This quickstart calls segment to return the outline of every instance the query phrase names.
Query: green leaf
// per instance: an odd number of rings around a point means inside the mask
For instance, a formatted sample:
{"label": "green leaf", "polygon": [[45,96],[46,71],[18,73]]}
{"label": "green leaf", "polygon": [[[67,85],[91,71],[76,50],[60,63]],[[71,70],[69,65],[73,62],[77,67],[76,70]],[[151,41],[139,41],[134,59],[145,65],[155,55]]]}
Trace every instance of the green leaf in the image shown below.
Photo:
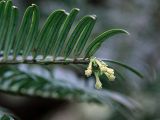
{"label": "green leaf", "polygon": [[129,70],[141,78],[143,78],[143,75],[139,72],[133,68],[129,66],[124,64],[117,61],[111,60],[103,60],[103,61],[111,63],[122,66],[123,67]]}
{"label": "green leaf", "polygon": [[85,52],[85,57],[91,57],[97,50],[104,41],[109,38],[117,34],[125,33],[126,34],[130,34],[128,32],[122,29],[110,29],[112,30],[105,31],[105,32],[101,34],[93,40],[94,41],[90,43]]}
{"label": "green leaf", "polygon": [[54,47],[55,54],[54,52],[54,57],[56,57],[60,55],[62,51],[65,41],[67,38],[67,36],[73,23],[75,19],[77,14],[78,14],[79,10],[80,9],[75,8],[73,9],[72,9],[70,14],[69,15],[66,19],[63,25],[62,24],[62,28],[58,36],[58,39],[55,44],[56,44],[55,49]]}
{"label": "green leaf", "polygon": [[4,49],[4,60],[7,60],[10,52],[13,45],[14,39],[14,37],[16,33],[18,22],[18,11],[16,7],[14,6],[13,5],[11,12],[11,18],[7,20],[9,21],[7,33],[6,38]]}
{"label": "green leaf", "polygon": [[73,50],[75,46],[78,41],[80,36],[82,33],[83,32],[84,34],[84,29],[85,29],[87,25],[91,23],[92,20],[93,22],[93,16],[86,16],[82,18],[76,26],[69,39],[67,43],[66,48],[64,51],[64,54],[65,58],[69,56]]}
{"label": "green leaf", "polygon": [[95,24],[96,20],[95,16],[92,16],[92,18],[88,25],[87,25],[81,34],[81,37],[80,35],[79,40],[76,47],[74,54],[77,58],[78,55],[79,57],[82,52],[82,50],[83,50],[88,39]]}
{"label": "green leaf", "polygon": [[101,43],[98,43],[92,47],[89,52],[89,53],[86,54],[86,58],[88,55],[88,57],[93,55],[98,49],[99,48],[101,47]]}
{"label": "green leaf", "polygon": [[[55,30],[58,21],[62,21],[60,22],[61,24],[66,16],[66,14],[64,10],[57,10],[53,12],[48,18],[44,24],[43,28],[41,30],[38,35],[37,40],[36,38],[37,43],[35,43],[35,48],[37,51],[35,57],[40,54],[41,54],[46,50],[44,49],[49,49],[47,48],[50,43],[52,39],[53,40],[51,36],[56,33],[53,32],[56,32],[56,28]],[[54,39],[55,41],[57,40],[55,39]],[[59,27],[61,26],[60,24]]]}
{"label": "green leaf", "polygon": [[[0,22],[1,26],[0,27],[0,31],[2,28],[2,27],[4,16],[5,4],[4,0],[3,2],[2,0],[0,3]],[[3,31],[1,31],[1,32],[2,32]]]}
{"label": "green leaf", "polygon": [[51,55],[52,56],[53,55],[55,51],[54,50],[56,44],[55,43],[58,38],[58,34],[60,31],[62,25],[68,15],[69,14],[65,13],[64,16],[63,16],[59,19],[57,19],[56,23],[57,23],[53,31],[53,33],[50,38],[50,42],[49,42],[47,47],[46,45],[46,50],[44,55],[44,59],[47,55]]}
{"label": "green leaf", "polygon": [[0,37],[1,35],[0,44],[0,51],[3,50],[5,38],[8,33],[7,34],[8,27],[11,27],[7,25],[9,25],[9,20],[11,16],[12,6],[12,2],[11,1],[7,1],[5,5],[5,7],[4,9],[2,5],[1,7],[5,10],[2,10],[2,13],[4,11],[3,15],[2,16],[2,20],[1,18],[2,22],[0,29]]}
{"label": "green leaf", "polygon": [[32,22],[30,18],[32,18],[34,8],[35,7],[32,6],[28,7],[24,14],[23,19],[18,32],[16,35],[14,47],[12,48],[14,48],[13,51],[13,57],[15,60],[17,56],[20,52],[24,46],[26,42],[27,37],[29,33],[31,22]]}
{"label": "green leaf", "polygon": [[32,5],[33,7],[32,19],[31,24],[29,31],[29,32],[26,39],[26,43],[23,49],[23,55],[22,53],[23,59],[27,59],[26,58],[29,54],[32,49],[33,49],[33,45],[35,40],[37,36],[39,24],[39,16],[40,12],[39,14],[39,9],[37,5],[34,4]]}

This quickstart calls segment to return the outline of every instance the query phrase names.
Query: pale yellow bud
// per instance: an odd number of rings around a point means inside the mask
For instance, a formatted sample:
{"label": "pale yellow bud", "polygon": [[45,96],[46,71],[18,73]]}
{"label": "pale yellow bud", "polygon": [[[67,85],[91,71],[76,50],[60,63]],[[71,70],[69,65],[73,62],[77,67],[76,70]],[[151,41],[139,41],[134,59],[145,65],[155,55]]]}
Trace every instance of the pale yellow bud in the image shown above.
{"label": "pale yellow bud", "polygon": [[[111,81],[113,81],[116,77],[114,75],[114,69],[108,67],[108,65],[104,62],[95,58],[91,58],[87,68],[87,70],[85,70],[85,75],[88,77],[92,75],[93,72],[94,74],[96,79],[95,86],[96,89],[101,89],[102,88],[102,84],[99,78],[99,75],[105,74],[107,78]],[[94,65],[99,67],[99,70],[93,71],[91,71],[95,69],[92,68],[92,64],[94,64]]]}
{"label": "pale yellow bud", "polygon": [[110,81],[114,81],[116,77],[113,75],[111,75],[108,77]]}
{"label": "pale yellow bud", "polygon": [[92,61],[93,63],[92,59],[89,63],[87,70],[85,70],[85,74],[87,77],[91,76],[92,72]]}
{"label": "pale yellow bud", "polygon": [[104,73],[110,81],[113,81],[115,78],[114,74],[110,74],[106,72]]}
{"label": "pale yellow bud", "polygon": [[92,69],[87,69],[86,71],[85,69],[85,74],[87,77],[91,76],[92,72]]}
{"label": "pale yellow bud", "polygon": [[95,60],[99,67],[100,68],[103,66],[100,61],[96,59],[97,60]]}
{"label": "pale yellow bud", "polygon": [[107,70],[107,66],[106,66],[103,64],[98,60],[96,60],[96,62],[98,65],[101,72],[106,72]]}
{"label": "pale yellow bud", "polygon": [[106,78],[109,78],[110,74],[109,75],[106,71],[104,74],[108,77]]}
{"label": "pale yellow bud", "polygon": [[107,68],[107,72],[110,74],[114,74],[114,70],[110,68]]}
{"label": "pale yellow bud", "polygon": [[102,84],[97,73],[95,73],[96,81],[95,88],[97,89],[101,89],[102,88]]}
{"label": "pale yellow bud", "polygon": [[105,66],[101,66],[103,67],[100,67],[101,72],[107,72],[108,68]]}
{"label": "pale yellow bud", "polygon": [[97,89],[101,89],[102,87],[102,83],[100,81],[96,81],[95,88]]}

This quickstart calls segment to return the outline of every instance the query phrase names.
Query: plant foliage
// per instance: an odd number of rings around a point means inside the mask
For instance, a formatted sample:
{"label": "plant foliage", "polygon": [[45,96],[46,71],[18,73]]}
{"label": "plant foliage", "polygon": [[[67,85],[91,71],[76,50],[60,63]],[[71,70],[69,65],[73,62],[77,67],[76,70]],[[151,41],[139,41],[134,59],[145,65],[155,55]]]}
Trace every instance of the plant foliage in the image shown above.
{"label": "plant foliage", "polygon": [[[33,63],[38,64],[51,62],[54,63],[67,63],[71,62],[74,63],[78,62],[87,64],[89,60],[100,47],[103,42],[107,39],[117,34],[123,33],[128,34],[128,32],[122,29],[114,29],[106,31],[98,36],[94,39],[90,41],[90,36],[96,21],[96,15],[89,15],[82,17],[74,28],[73,27],[74,22],[79,12],[79,9],[75,8],[70,11],[70,14],[64,10],[60,9],[55,11],[51,13],[45,22],[41,29],[40,27],[39,29],[40,13],[39,9],[37,5],[33,4],[27,8],[25,12],[21,21],[19,21],[19,15],[18,8],[12,5],[12,0],[0,0],[0,55],[0,64],[17,63]],[[62,80],[58,80],[53,77],[51,78],[45,78],[42,76],[36,75],[32,73],[25,72],[15,67],[11,67],[1,66],[0,71],[0,91],[15,94],[44,97],[49,98],[65,99],[81,101],[92,101],[101,103],[112,102],[113,100],[125,105],[128,107],[131,107],[130,101],[126,96],[121,97],[121,95],[111,91],[103,90],[98,91],[94,89],[83,86],[73,84],[67,81]],[[113,61],[105,61],[107,62],[111,62],[122,66],[130,70],[141,77],[141,75],[135,70],[123,64]]]}
{"label": "plant foliage", "polygon": [[[3,61],[10,60],[16,60],[18,56],[22,56],[22,60],[26,60],[29,55],[33,59],[41,58],[42,61],[48,56],[52,56],[53,60],[59,57],[63,57],[64,59],[69,58],[76,58],[80,57],[85,58],[90,58],[97,50],[106,39],[114,35],[122,33],[128,33],[127,31],[120,29],[113,29],[105,32],[101,34],[93,40],[90,41],[89,38],[96,21],[96,15],[88,15],[83,17],[77,24],[75,28],[72,28],[74,21],[76,17],[80,10],[76,8],[72,9],[70,13],[68,13],[64,10],[59,9],[50,14],[42,27],[43,28],[39,28],[39,24],[40,14],[39,9],[37,5],[33,4],[27,8],[21,21],[19,26],[19,15],[18,8],[12,5],[12,1],[10,0],[6,1],[2,0],[0,3],[0,37],[1,35],[0,44],[0,50],[2,53]],[[73,30],[71,33],[71,28]]]}
{"label": "plant foliage", "polygon": [[[5,67],[1,67],[0,72],[1,79],[0,80],[0,91],[2,92],[25,96],[36,97],[50,98],[59,99],[63,99],[72,101],[73,100],[79,102],[77,101],[84,102],[92,102],[104,104],[112,104],[115,102],[122,104],[128,108],[133,110],[134,103],[132,99],[125,96],[115,92],[107,90],[97,90],[92,87],[94,86],[85,86],[85,81],[80,82],[80,81],[75,80],[75,83],[70,80],[66,81],[66,80],[59,79],[49,76],[51,77],[45,77],[42,73],[38,75],[32,72],[31,72],[33,68],[29,68],[31,69],[26,71],[21,69],[21,66],[17,67],[11,67],[13,66],[8,67],[4,66]],[[40,69],[42,70],[50,74],[50,72],[43,68]]]}

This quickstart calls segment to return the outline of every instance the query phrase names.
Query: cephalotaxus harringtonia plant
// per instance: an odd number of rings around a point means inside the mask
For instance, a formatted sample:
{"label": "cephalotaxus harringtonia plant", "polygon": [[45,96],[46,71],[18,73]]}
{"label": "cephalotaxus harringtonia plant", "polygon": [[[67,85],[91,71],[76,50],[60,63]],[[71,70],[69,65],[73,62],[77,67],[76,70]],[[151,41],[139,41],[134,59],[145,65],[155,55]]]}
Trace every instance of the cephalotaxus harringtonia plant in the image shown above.
{"label": "cephalotaxus harringtonia plant", "polygon": [[[128,35],[128,32],[122,29],[112,29],[104,32],[94,39],[90,40],[89,38],[96,21],[96,15],[88,15],[83,17],[77,24],[73,29],[72,25],[79,11],[80,10],[76,8],[72,9],[69,13],[64,10],[60,9],[55,11],[51,13],[45,22],[43,26],[39,30],[39,22],[40,16],[39,9],[37,5],[33,4],[27,8],[21,22],[19,26],[19,15],[18,8],[12,5],[12,0],[0,0],[0,53],[1,51],[0,63],[1,65],[18,64],[22,63],[27,64],[79,64],[88,64],[87,70],[85,71],[85,75],[89,77],[93,74],[96,78],[96,82],[95,87],[98,89],[102,88],[102,84],[98,77],[104,74],[111,81],[115,79],[114,70],[107,65],[106,62],[116,64],[126,68],[141,77],[143,76],[138,72],[132,68],[124,64],[111,60],[101,60],[97,58],[93,57],[94,53],[98,50],[103,42],[107,39],[115,35],[123,33]],[[101,102],[100,97],[95,97],[95,92],[86,89],[78,88],[74,87],[74,91],[70,88],[65,88],[66,86],[58,81],[48,81],[42,77],[34,75],[29,73],[25,73],[19,69],[11,68],[8,67],[3,69],[1,68],[0,72],[2,79],[0,82],[0,91],[10,92],[28,95],[34,95],[52,97],[59,97],[67,95],[62,92],[66,91],[74,98],[78,92],[84,95],[86,100],[86,95],[89,96],[88,99],[92,98],[97,99]],[[5,75],[9,70],[9,74]],[[70,32],[71,28],[74,31]],[[36,78],[38,81],[33,80]],[[22,77],[16,77],[20,75]],[[55,95],[55,91],[57,92]],[[101,94],[100,92],[97,94]]]}

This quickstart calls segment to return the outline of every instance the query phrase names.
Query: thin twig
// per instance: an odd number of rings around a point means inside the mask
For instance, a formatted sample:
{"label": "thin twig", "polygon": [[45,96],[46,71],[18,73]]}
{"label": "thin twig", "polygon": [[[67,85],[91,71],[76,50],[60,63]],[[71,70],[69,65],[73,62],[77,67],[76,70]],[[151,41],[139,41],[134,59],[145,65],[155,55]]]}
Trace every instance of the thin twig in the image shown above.
{"label": "thin twig", "polygon": [[0,65],[13,64],[41,64],[45,65],[54,64],[88,64],[89,63],[89,59],[78,58],[76,59],[65,59],[67,60],[63,59],[55,59],[57,60],[49,59],[43,59],[45,60],[41,59],[37,59],[33,60],[34,59],[26,60],[20,59],[18,60],[19,59],[15,60],[11,60],[13,59],[9,60],[2,60],[4,59],[0,60]]}

